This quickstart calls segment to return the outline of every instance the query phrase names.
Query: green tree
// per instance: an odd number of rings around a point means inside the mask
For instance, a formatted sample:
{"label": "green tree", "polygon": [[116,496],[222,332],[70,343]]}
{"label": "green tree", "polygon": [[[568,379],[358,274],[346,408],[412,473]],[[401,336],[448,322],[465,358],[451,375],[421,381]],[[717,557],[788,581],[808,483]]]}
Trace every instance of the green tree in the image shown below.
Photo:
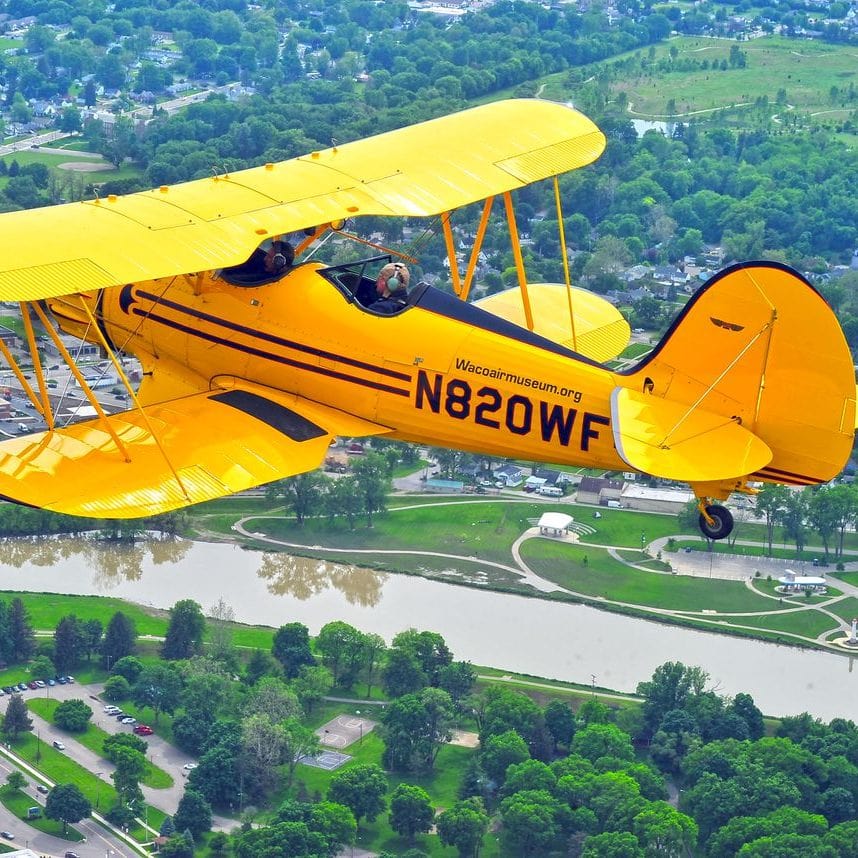
{"label": "green tree", "polygon": [[139,706],[148,706],[153,709],[156,724],[161,712],[173,713],[178,705],[182,687],[181,677],[173,670],[161,664],[154,664],[143,669],[132,689],[132,695],[135,703]]}
{"label": "green tree", "polygon": [[55,785],[48,794],[45,805],[45,814],[48,818],[63,822],[63,833],[67,832],[69,823],[74,824],[88,817],[91,813],[91,804],[76,784],[69,783]]}
{"label": "green tree", "polygon": [[428,832],[433,822],[434,812],[429,796],[424,789],[418,786],[401,783],[394,790],[390,799],[390,824],[392,829],[413,844],[416,834]]}
{"label": "green tree", "polygon": [[304,667],[297,678],[292,682],[292,687],[304,712],[309,714],[315,707],[330,691],[333,686],[333,676],[327,668],[317,665]]}
{"label": "green tree", "polygon": [[509,842],[517,854],[530,855],[550,847],[560,831],[558,821],[561,814],[561,805],[551,794],[543,790],[524,790],[501,801],[500,811],[505,839]]}
{"label": "green tree", "polygon": [[572,752],[594,762],[603,756],[621,760],[632,761],[635,756],[630,737],[613,724],[597,724],[589,725],[576,733],[573,739],[571,748]]}
{"label": "green tree", "polygon": [[189,658],[201,651],[203,634],[205,630],[205,619],[200,605],[191,599],[179,600],[170,610],[170,619],[164,642],[161,649],[161,654],[163,658],[172,660]]}
{"label": "green tree", "polygon": [[772,555],[774,528],[778,522],[785,507],[789,490],[784,486],[780,485],[766,484],[760,490],[755,499],[755,511],[757,515],[763,517],[765,522],[768,547],[768,556]]}
{"label": "green tree", "polygon": [[474,797],[457,802],[437,818],[438,834],[442,844],[456,848],[462,858],[474,858],[478,853],[489,825],[489,818],[481,799]]}
{"label": "green tree", "polygon": [[390,479],[387,468],[387,464],[383,456],[377,453],[369,453],[352,464],[353,475],[362,497],[363,505],[363,511],[367,517],[367,526],[372,527],[372,515],[385,509],[386,498],[390,488]]}
{"label": "green tree", "polygon": [[384,811],[386,804],[384,798],[387,788],[387,781],[381,768],[373,764],[361,764],[347,768],[333,776],[328,792],[328,799],[351,809],[358,824],[363,817],[369,822],[374,821],[377,816]]}
{"label": "green tree", "polygon": [[143,754],[131,747],[115,746],[111,751],[115,769],[111,776],[117,792],[120,803],[126,807],[143,801],[143,796],[138,784],[145,774],[147,763],[146,758]]}
{"label": "green tree", "polygon": [[59,704],[53,712],[53,721],[58,727],[69,732],[78,733],[85,732],[94,711],[81,699],[70,699]]}
{"label": "green tree", "polygon": [[274,634],[272,646],[272,655],[280,662],[287,678],[292,679],[296,677],[304,666],[316,664],[310,647],[309,630],[303,623],[295,622],[280,626]]}
{"label": "green tree", "polygon": [[113,665],[112,674],[122,676],[132,685],[136,682],[143,670],[144,666],[142,662],[134,656],[126,656],[121,658]]}
{"label": "green tree", "polygon": [[643,858],[647,855],[641,847],[637,838],[630,832],[605,832],[588,837],[585,842],[581,854],[581,858]]}
{"label": "green tree", "polygon": [[526,743],[516,731],[510,730],[505,732],[489,736],[482,744],[480,755],[480,763],[487,775],[498,785],[503,785],[507,770],[511,765],[520,763],[529,758],[529,751]]}
{"label": "green tree", "polygon": [[568,748],[574,736],[576,727],[574,714],[569,706],[562,701],[554,700],[545,707],[544,716],[545,723],[556,745],[562,745]]}
{"label": "green tree", "polygon": [[[121,611],[117,611],[110,619],[101,642],[101,652],[102,662],[108,670],[126,656],[133,656],[137,639],[137,633],[134,627],[134,623]],[[130,682],[134,682],[134,678],[125,677]]]}
{"label": "green tree", "polygon": [[324,664],[332,673],[335,684],[349,689],[354,683],[360,668],[366,636],[349,624],[341,621],[334,621],[326,624],[321,628],[314,645]]}
{"label": "green tree", "polygon": [[410,653],[399,649],[389,649],[386,654],[385,663],[382,669],[382,685],[389,697],[398,697],[408,693],[413,693],[426,686],[428,680],[416,657]]}
{"label": "green tree", "polygon": [[663,801],[652,802],[642,811],[634,817],[634,832],[648,854],[681,857],[691,854],[696,846],[698,831],[696,823],[690,818]]}
{"label": "green tree", "polygon": [[284,736],[284,756],[288,774],[287,787],[291,787],[298,763],[305,757],[312,757],[319,753],[321,746],[319,737],[313,729],[303,724],[297,718],[290,718],[283,724]]}
{"label": "green tree", "polygon": [[2,723],[2,732],[10,741],[14,742],[20,733],[33,731],[33,723],[28,713],[26,704],[21,694],[11,694]]}
{"label": "green tree", "polygon": [[62,618],[57,625],[53,635],[54,645],[53,661],[59,674],[68,674],[82,656],[85,649],[85,643],[82,625],[77,619],[75,615],[69,615]]}
{"label": "green tree", "polygon": [[6,783],[11,790],[20,790],[26,787],[28,782],[23,774],[18,769],[14,769],[6,776]]}
{"label": "green tree", "polygon": [[173,822],[178,830],[189,830],[196,839],[211,829],[212,821],[212,809],[205,797],[191,789],[186,789],[179,803],[173,818]]}
{"label": "green tree", "polygon": [[120,675],[109,676],[104,685],[103,694],[104,698],[112,702],[128,699],[131,693],[131,687],[125,677]]}
{"label": "green tree", "polygon": [[303,525],[306,518],[315,514],[322,509],[323,497],[326,489],[331,479],[318,471],[310,471],[283,480],[277,484],[278,493],[292,510],[298,525]]}
{"label": "green tree", "polygon": [[45,680],[54,676],[56,672],[56,668],[50,658],[45,655],[39,655],[32,659],[29,666],[30,674],[34,679]]}
{"label": "green tree", "polygon": [[21,598],[17,597],[11,601],[9,612],[9,632],[11,643],[11,659],[17,661],[25,661],[31,657],[35,651],[35,634],[27,611]]}

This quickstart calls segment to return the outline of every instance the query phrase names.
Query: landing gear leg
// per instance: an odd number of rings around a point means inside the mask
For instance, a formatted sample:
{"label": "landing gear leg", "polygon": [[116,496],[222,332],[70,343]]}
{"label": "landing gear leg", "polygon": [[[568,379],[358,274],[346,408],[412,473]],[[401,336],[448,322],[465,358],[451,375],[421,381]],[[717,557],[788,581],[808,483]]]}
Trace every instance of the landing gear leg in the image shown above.
{"label": "landing gear leg", "polygon": [[726,507],[715,504],[709,504],[706,498],[702,498],[697,505],[700,512],[698,521],[701,532],[706,537],[713,540],[719,540],[728,537],[732,531],[734,522],[732,515]]}

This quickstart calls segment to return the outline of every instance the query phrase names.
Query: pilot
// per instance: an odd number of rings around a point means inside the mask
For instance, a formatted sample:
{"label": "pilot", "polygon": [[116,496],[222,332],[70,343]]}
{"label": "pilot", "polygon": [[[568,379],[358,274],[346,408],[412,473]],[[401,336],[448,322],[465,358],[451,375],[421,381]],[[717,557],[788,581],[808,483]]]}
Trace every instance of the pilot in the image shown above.
{"label": "pilot", "polygon": [[409,270],[402,262],[389,263],[382,268],[378,276],[376,283],[377,300],[370,305],[370,309],[377,313],[388,314],[395,314],[407,304],[407,289],[410,277]]}
{"label": "pilot", "polygon": [[295,255],[294,247],[287,241],[275,241],[265,254],[263,262],[264,271],[266,276],[274,276],[282,273],[293,264]]}

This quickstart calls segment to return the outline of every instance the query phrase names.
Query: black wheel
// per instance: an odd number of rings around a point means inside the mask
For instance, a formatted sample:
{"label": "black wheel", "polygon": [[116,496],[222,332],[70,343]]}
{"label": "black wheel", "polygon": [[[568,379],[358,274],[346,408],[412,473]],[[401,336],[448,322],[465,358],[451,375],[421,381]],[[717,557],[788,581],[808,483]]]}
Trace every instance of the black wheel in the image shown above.
{"label": "black wheel", "polygon": [[732,531],[734,522],[732,515],[728,509],[720,505],[711,505],[706,508],[706,512],[713,521],[710,525],[706,518],[702,513],[699,517],[699,527],[704,536],[713,540],[718,540],[726,538]]}

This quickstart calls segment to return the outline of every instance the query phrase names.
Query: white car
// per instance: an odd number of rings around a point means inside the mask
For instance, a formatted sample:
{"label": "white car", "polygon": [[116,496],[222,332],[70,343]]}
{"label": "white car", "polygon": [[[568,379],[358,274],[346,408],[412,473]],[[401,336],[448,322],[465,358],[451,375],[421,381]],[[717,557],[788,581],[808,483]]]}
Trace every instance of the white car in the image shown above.
{"label": "white car", "polygon": [[127,716],[120,719],[120,723],[128,725],[132,725],[137,723],[137,719],[131,716]]}
{"label": "white car", "polygon": [[113,715],[121,711],[117,706],[112,705],[104,706],[104,712],[109,715]]}
{"label": "white car", "polygon": [[183,769],[187,771],[190,771],[198,767],[198,764],[194,762],[191,762],[184,764]]}

